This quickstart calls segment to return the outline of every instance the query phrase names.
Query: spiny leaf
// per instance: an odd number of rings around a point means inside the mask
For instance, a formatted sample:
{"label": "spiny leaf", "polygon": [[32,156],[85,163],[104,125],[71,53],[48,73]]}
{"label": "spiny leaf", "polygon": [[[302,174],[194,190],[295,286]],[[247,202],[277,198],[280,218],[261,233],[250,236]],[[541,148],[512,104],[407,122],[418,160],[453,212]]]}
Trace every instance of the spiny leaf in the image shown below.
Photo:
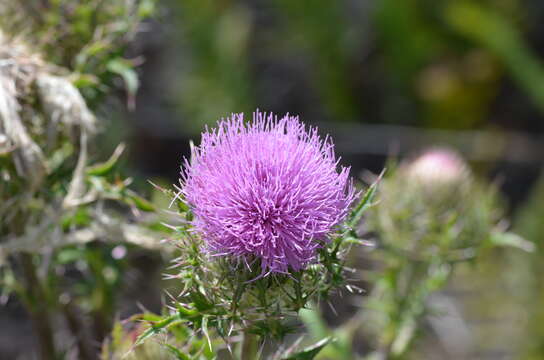
{"label": "spiny leaf", "polygon": [[199,311],[195,309],[191,308],[187,308],[183,306],[179,305],[181,306],[178,306],[178,316],[182,319],[194,319],[196,315],[197,316],[199,315]]}
{"label": "spiny leaf", "polygon": [[166,329],[173,324],[177,324],[184,321],[180,317],[178,313],[170,316],[160,321],[155,323],[151,323],[149,328],[142,333],[137,339],[134,344],[134,347],[139,346],[149,338],[157,334]]}
{"label": "spiny leaf", "polygon": [[379,183],[384,175],[385,169],[379,176],[377,180],[367,189],[365,193],[362,197],[360,201],[352,212],[347,225],[351,228],[355,227],[361,218],[363,214],[373,203]]}
{"label": "spiny leaf", "polygon": [[283,360],[311,360],[315,358],[322,349],[332,341],[332,337],[327,337],[312,345],[306,348],[301,351],[287,357],[283,358]]}
{"label": "spiny leaf", "polygon": [[190,211],[189,207],[181,196],[174,191],[170,189],[166,189],[156,184],[149,180],[147,181],[156,189],[165,195],[172,198],[172,199],[176,198],[173,200],[177,205],[178,211],[181,213],[186,213]]}
{"label": "spiny leaf", "polygon": [[127,198],[140,210],[148,212],[152,212],[156,210],[154,205],[150,202],[144,198],[132,191],[127,191]]}
{"label": "spiny leaf", "polygon": [[125,148],[124,143],[120,143],[116,148],[110,158],[105,162],[101,163],[88,167],[86,171],[87,175],[98,176],[104,176],[110,173],[114,168],[123,152]]}
{"label": "spiny leaf", "polygon": [[206,296],[199,291],[196,291],[191,294],[191,299],[194,303],[195,308],[199,311],[203,312],[214,308],[214,304],[211,303],[206,297]]}
{"label": "spiny leaf", "polygon": [[207,340],[210,351],[214,351],[212,349],[212,345],[208,330],[208,320],[209,316],[205,315],[204,315],[202,319],[202,323],[201,325],[202,331],[204,334]]}
{"label": "spiny leaf", "polygon": [[123,321],[126,322],[132,322],[139,321],[143,320],[149,322],[157,322],[164,318],[163,317],[159,315],[148,312],[144,313],[139,313],[132,316],[126,320]]}
{"label": "spiny leaf", "polygon": [[188,355],[185,354],[175,347],[169,344],[165,344],[167,343],[163,344],[168,351],[175,356],[176,356],[176,359],[181,360],[192,360],[192,358]]}

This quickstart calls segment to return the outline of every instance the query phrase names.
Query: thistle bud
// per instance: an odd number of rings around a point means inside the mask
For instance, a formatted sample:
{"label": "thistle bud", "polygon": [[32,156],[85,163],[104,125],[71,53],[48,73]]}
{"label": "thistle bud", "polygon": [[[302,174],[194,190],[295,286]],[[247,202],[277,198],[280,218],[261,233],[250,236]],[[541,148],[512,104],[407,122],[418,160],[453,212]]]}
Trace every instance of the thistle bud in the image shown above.
{"label": "thistle bud", "polygon": [[459,250],[466,250],[473,252],[487,239],[498,218],[497,194],[495,188],[480,181],[473,176],[468,165],[456,152],[446,149],[434,149],[426,152],[413,160],[403,163],[385,179],[381,187],[380,203],[370,217],[369,222],[373,231],[377,232],[382,241],[392,247],[419,257],[431,257],[440,252],[447,257]]}
{"label": "thistle bud", "polygon": [[414,180],[426,185],[432,186],[436,184],[440,185],[445,184],[449,184],[461,181],[467,180],[470,175],[470,171],[466,163],[459,154],[452,150],[445,148],[437,148],[425,152],[414,160],[405,165],[405,173],[410,180]]}

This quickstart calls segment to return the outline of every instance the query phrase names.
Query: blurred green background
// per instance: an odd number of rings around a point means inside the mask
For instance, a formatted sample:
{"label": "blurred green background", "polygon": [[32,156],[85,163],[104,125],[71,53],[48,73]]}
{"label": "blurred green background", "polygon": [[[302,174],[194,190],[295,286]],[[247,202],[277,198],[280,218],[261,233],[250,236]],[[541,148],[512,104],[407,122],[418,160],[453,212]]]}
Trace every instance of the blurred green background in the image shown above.
{"label": "blurred green background", "polygon": [[[273,112],[299,114],[305,122],[318,125],[335,137],[339,149],[356,170],[364,168],[379,169],[387,155],[403,155],[437,143],[452,146],[490,171],[507,170],[529,182],[534,180],[542,160],[542,148],[539,136],[543,130],[542,112],[544,108],[544,70],[539,57],[543,41],[538,25],[544,13],[544,6],[537,1],[426,1],[422,0],[392,1],[169,1],[165,0],[136,45],[145,60],[141,68],[141,84],[134,111],[124,114],[122,125],[116,124],[133,139],[135,165],[147,173],[176,175],[178,169],[171,168],[187,150],[186,142],[178,140],[198,135],[204,124],[211,124],[235,111],[249,114],[256,108]],[[520,189],[510,189],[518,201],[522,199],[528,188],[513,180]]]}
{"label": "blurred green background", "polygon": [[[433,299],[447,309],[448,319],[441,328],[432,317],[426,319],[412,359],[544,359],[544,244],[544,98],[544,2],[540,0],[274,0],[160,0],[123,56],[136,65],[137,76],[123,67],[112,72],[122,76],[110,80],[127,85],[108,97],[98,91],[84,94],[106,126],[98,140],[96,159],[107,157],[120,140],[128,143],[128,159],[123,165],[140,192],[152,194],[147,179],[164,184],[176,183],[182,158],[189,154],[189,139],[198,143],[201,129],[234,112],[245,112],[249,118],[254,109],[300,115],[301,119],[333,137],[343,163],[351,165],[353,177],[364,178],[366,169],[378,174],[390,158],[407,158],[431,146],[452,146],[468,160],[479,175],[500,184],[513,230],[537,245],[533,254],[495,250],[478,263],[462,267],[446,290]],[[163,264],[159,255],[138,250],[121,265],[133,284],[123,297],[140,301],[144,307],[159,311],[161,291],[154,296],[148,286],[137,288],[146,269],[152,269],[157,285]],[[28,356],[26,336],[29,327],[20,308],[13,304],[1,310],[0,356]],[[134,304],[124,307],[121,318],[136,311]],[[55,60],[64,66],[78,68],[76,64]],[[349,305],[340,318],[350,317]],[[22,336],[15,343],[13,333]]]}

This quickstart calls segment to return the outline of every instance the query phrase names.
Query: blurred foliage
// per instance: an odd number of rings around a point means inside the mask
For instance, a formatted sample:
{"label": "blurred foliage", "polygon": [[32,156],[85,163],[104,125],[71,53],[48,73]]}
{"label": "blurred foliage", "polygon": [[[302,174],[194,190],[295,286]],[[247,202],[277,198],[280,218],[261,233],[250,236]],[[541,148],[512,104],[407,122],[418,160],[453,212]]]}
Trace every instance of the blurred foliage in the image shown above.
{"label": "blurred foliage", "polygon": [[28,41],[36,51],[43,55],[46,61],[69,70],[72,81],[81,91],[90,106],[94,107],[107,92],[114,78],[121,77],[128,95],[129,104],[133,105],[134,97],[139,84],[133,66],[141,61],[137,59],[130,60],[123,57],[123,50],[136,33],[141,20],[153,14],[156,0],[131,0],[115,1],[93,0],[53,0],[49,1],[35,0],[24,1],[5,1],[0,6],[0,26],[8,35]]}
{"label": "blurred foliage", "polygon": [[[308,60],[312,70],[309,75],[312,80],[311,86],[318,90],[326,106],[334,116],[341,120],[352,120],[358,117],[359,112],[350,76],[353,70],[358,41],[362,40],[359,32],[355,31],[358,27],[355,21],[344,16],[344,3],[339,1],[329,2],[323,1],[317,7],[314,1],[306,0],[299,1],[279,0],[275,2],[278,10],[282,15],[285,27],[278,32],[281,39],[286,39],[281,46],[289,46],[288,51],[295,53],[301,52]],[[358,19],[355,15],[353,20]]]}
{"label": "blurred foliage", "polygon": [[528,94],[532,99],[534,104],[542,111],[544,110],[544,67],[527,46],[520,32],[510,20],[511,14],[501,13],[472,3],[459,1],[453,3],[446,9],[446,18],[450,25],[462,35],[481,45],[486,49],[494,53],[511,74],[514,79]]}
{"label": "blurred foliage", "polygon": [[[100,125],[91,110],[108,90],[114,77],[121,76],[130,98],[139,86],[131,62],[123,58],[123,51],[138,25],[151,9],[152,3],[146,0],[118,2],[90,1],[44,1],[2,2],[0,6],[0,204],[0,283],[5,302],[13,293],[24,305],[33,324],[41,359],[57,359],[75,355],[84,360],[96,358],[95,341],[101,342],[109,332],[115,315],[115,308],[126,265],[125,256],[130,249],[141,247],[154,250],[158,236],[134,221],[143,212],[154,212],[154,206],[129,188],[132,179],[123,177],[116,167],[125,146],[120,145],[107,162],[91,164],[92,143]],[[61,332],[71,335],[60,341],[56,335]]]}
{"label": "blurred foliage", "polygon": [[195,131],[200,129],[202,124],[221,117],[233,111],[248,111],[255,108],[249,58],[250,36],[253,30],[252,15],[244,5],[233,3],[226,3],[209,0],[168,1],[168,3],[179,16],[177,23],[183,46],[187,49],[189,54],[181,65],[184,76],[178,89],[184,114],[192,120],[185,125],[192,126]]}
{"label": "blurred foliage", "polygon": [[412,124],[453,129],[466,129],[485,126],[505,83],[511,78],[532,101],[536,109],[543,111],[542,86],[544,74],[541,62],[525,38],[527,10],[522,1],[445,0],[437,1],[422,0],[362,2],[348,1],[321,1],[317,2],[276,0],[265,4],[230,1],[200,1],[166,2],[174,11],[175,30],[172,41],[181,41],[176,61],[175,99],[188,132],[195,132],[200,126],[235,110],[246,111],[256,105],[271,107],[275,112],[292,111],[335,121],[358,121]]}
{"label": "blurred foliage", "polygon": [[519,306],[524,308],[528,316],[527,328],[522,329],[521,340],[522,353],[520,358],[529,360],[540,359],[544,353],[544,330],[542,323],[544,316],[543,308],[544,300],[544,282],[542,278],[544,251],[544,224],[543,220],[544,212],[544,179],[542,175],[534,187],[527,202],[517,215],[514,225],[517,231],[535,244],[536,250],[534,256],[519,256],[511,259],[511,266],[515,268],[518,275],[524,281],[512,280],[519,293],[516,299]]}

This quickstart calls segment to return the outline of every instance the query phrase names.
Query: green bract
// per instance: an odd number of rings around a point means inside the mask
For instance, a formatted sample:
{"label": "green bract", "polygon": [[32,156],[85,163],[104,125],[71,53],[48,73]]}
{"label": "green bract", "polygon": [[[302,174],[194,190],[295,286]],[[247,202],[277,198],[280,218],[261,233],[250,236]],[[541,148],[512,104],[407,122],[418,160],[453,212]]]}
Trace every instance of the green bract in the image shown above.
{"label": "green bract", "polygon": [[[207,339],[221,337],[228,346],[237,341],[235,337],[244,334],[244,338],[256,337],[261,344],[265,339],[280,341],[288,334],[295,331],[299,326],[297,320],[298,312],[312,303],[327,300],[331,294],[347,284],[345,257],[351,246],[361,243],[354,229],[357,221],[373,202],[377,187],[377,183],[369,187],[344,223],[334,235],[331,242],[319,249],[317,261],[303,270],[284,274],[273,274],[262,278],[260,265],[256,262],[249,269],[244,263],[236,263],[234,259],[227,257],[214,257],[204,252],[202,240],[193,234],[186,225],[171,227],[178,236],[173,240],[177,242],[181,255],[175,262],[175,270],[166,277],[183,282],[181,295],[174,297],[171,313],[160,320],[151,322],[149,328],[139,337],[138,344],[153,335],[167,330],[172,321],[180,321]],[[190,212],[184,211],[179,213],[183,219],[192,218]],[[317,352],[320,347],[305,350],[309,353]],[[213,346],[211,339],[208,345]],[[183,206],[178,209],[187,209]]]}

